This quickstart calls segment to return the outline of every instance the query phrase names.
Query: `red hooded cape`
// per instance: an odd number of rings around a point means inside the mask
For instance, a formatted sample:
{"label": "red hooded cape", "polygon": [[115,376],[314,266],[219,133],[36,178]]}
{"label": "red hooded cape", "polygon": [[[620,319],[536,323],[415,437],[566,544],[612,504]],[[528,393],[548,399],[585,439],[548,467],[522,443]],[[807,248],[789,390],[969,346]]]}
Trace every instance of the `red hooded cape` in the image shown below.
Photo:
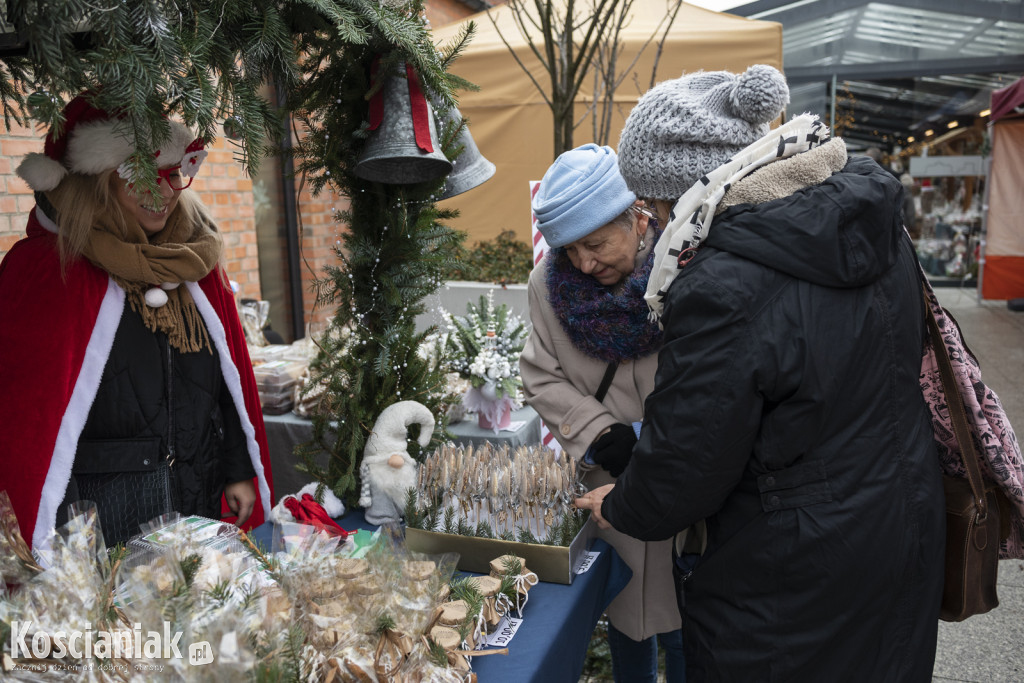
{"label": "red hooded cape", "polygon": [[[62,275],[54,224],[37,208],[30,214],[26,237],[15,244],[0,264],[0,489],[8,492],[24,538],[36,549],[46,547],[69,482],[77,444],[99,384],[125,304],[125,293],[105,272],[84,259],[76,259]],[[272,507],[270,462],[262,413],[251,364],[235,304],[223,270],[219,266],[198,283],[185,282],[207,327],[215,350],[219,355],[224,378],[239,414],[256,477],[257,501],[246,528],[260,525]]]}

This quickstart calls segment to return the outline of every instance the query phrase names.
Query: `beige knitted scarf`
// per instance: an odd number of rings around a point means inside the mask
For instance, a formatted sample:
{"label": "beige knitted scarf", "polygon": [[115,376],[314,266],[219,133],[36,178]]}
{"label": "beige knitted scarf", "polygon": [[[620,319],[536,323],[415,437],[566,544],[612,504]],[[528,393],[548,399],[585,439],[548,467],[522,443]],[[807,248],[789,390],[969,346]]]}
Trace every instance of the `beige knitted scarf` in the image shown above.
{"label": "beige knitted scarf", "polygon": [[[139,313],[146,327],[153,332],[159,330],[167,334],[170,344],[182,352],[212,351],[208,332],[188,289],[182,283],[199,281],[215,267],[222,251],[222,239],[212,226],[203,221],[177,221],[170,223],[160,232],[150,238],[136,221],[129,220],[126,228],[119,227],[108,215],[98,219],[92,229],[83,256],[107,272],[125,290],[127,299],[133,311]],[[165,284],[180,286],[164,290],[169,299],[165,305],[158,307],[149,306],[144,299],[146,291]]]}

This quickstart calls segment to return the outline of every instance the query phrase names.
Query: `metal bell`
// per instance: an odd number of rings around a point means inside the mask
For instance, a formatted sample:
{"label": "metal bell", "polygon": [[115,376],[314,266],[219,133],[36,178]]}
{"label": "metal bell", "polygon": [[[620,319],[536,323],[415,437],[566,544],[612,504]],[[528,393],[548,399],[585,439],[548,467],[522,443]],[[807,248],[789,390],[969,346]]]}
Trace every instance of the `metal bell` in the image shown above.
{"label": "metal bell", "polygon": [[[456,146],[463,146],[463,151],[453,163],[453,170],[448,177],[440,198],[447,199],[472,189],[484,183],[494,175],[496,168],[494,164],[481,155],[478,149],[467,125],[462,128]],[[452,109],[448,119],[457,125],[461,120],[461,115],[457,109]]]}
{"label": "metal bell", "polygon": [[426,106],[425,117],[429,126],[430,152],[423,151],[417,143],[410,89],[419,97],[423,97],[415,80],[415,75],[405,69],[404,64],[401,70],[409,76],[396,75],[389,77],[382,88],[383,117],[376,129],[372,131],[353,171],[359,177],[372,182],[395,184],[412,184],[439,179],[452,171],[453,166],[446,157],[438,141],[435,120],[429,103],[416,103],[419,110]]}

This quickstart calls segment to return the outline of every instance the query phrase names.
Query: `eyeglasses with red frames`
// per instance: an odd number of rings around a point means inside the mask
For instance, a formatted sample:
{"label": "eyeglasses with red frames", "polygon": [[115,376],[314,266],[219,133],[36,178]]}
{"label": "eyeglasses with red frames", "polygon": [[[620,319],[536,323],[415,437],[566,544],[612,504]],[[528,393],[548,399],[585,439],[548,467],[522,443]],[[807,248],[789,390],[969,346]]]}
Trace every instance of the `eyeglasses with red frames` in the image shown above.
{"label": "eyeglasses with red frames", "polygon": [[178,191],[188,188],[191,184],[193,180],[192,176],[184,175],[181,170],[181,165],[157,170],[158,176],[157,185],[162,180],[167,182],[168,186],[173,190]]}

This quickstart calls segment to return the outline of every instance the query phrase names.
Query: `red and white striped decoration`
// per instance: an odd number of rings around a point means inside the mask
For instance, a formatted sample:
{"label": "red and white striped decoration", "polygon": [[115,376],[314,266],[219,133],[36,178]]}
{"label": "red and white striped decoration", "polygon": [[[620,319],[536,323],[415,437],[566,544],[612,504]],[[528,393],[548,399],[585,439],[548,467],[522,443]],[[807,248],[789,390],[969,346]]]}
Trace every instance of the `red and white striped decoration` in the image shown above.
{"label": "red and white striped decoration", "polygon": [[562,448],[560,443],[555,439],[554,434],[550,431],[542,419],[541,424],[541,440],[543,445],[551,449],[556,455],[560,455]]}
{"label": "red and white striped decoration", "polygon": [[[537,228],[537,220],[531,209],[531,223],[534,263],[534,267],[540,262],[548,248],[548,246],[542,234]],[[543,445],[551,449],[557,454],[561,453],[562,447],[542,419],[541,424],[541,440]],[[529,181],[530,189],[531,207],[533,198],[536,194],[540,185],[540,181]]]}
{"label": "red and white striped decoration", "polygon": [[535,267],[543,257],[548,248],[547,244],[542,234],[537,228],[537,219],[532,210],[532,200],[536,194],[540,185],[540,181],[529,181],[530,187],[531,209],[531,223],[534,263]]}

